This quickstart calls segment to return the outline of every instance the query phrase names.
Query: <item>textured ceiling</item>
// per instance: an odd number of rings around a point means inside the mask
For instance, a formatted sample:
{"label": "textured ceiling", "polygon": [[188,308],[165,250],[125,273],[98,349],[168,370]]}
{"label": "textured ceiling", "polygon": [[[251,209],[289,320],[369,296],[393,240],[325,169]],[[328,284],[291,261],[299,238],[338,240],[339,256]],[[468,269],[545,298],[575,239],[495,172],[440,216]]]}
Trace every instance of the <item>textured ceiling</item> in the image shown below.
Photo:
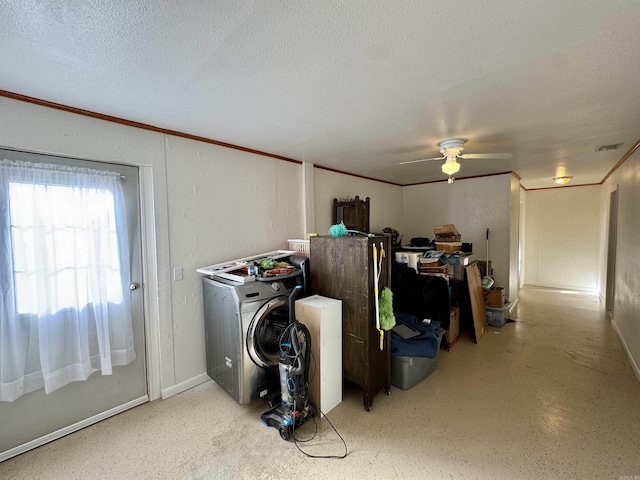
{"label": "textured ceiling", "polygon": [[[399,162],[439,155],[437,142],[452,137],[468,138],[465,153],[511,152],[511,160],[463,160],[458,177],[515,171],[526,188],[549,188],[559,166],[574,177],[572,184],[598,183],[640,137],[640,0],[528,0],[449,0],[381,1],[377,0],[259,1],[59,0],[55,1],[25,0],[0,3],[0,89],[15,93],[246,147],[398,184],[446,179],[438,161],[400,166]],[[595,152],[597,145],[623,142],[620,151]]]}

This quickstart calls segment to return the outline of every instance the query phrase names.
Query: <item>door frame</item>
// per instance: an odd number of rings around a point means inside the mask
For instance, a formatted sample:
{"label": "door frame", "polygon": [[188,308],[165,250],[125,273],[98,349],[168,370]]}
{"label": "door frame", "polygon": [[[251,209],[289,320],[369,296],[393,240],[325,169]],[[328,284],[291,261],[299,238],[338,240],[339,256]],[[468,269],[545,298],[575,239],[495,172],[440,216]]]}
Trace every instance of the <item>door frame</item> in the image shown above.
{"label": "door frame", "polygon": [[140,216],[141,226],[142,265],[144,282],[143,289],[144,297],[143,304],[145,335],[145,343],[147,359],[147,382],[149,401],[160,399],[162,390],[161,381],[161,361],[160,318],[158,300],[159,294],[156,241],[155,216],[154,205],[153,171],[151,166],[138,165],[139,171]]}
{"label": "door frame", "polygon": [[619,187],[617,187],[609,193],[609,211],[608,228],[607,261],[605,299],[605,309],[612,320],[614,315],[615,291],[615,281],[616,261],[617,239],[618,209]]}

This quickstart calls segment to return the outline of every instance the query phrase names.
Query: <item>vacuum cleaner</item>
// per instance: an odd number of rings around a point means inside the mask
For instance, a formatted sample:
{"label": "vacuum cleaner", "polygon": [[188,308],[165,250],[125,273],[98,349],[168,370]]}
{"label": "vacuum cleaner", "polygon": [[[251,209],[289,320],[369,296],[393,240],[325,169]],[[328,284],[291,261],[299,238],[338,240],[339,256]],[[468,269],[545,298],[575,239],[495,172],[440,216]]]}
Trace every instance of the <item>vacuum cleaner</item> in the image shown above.
{"label": "vacuum cleaner", "polygon": [[289,324],[279,340],[279,357],[280,403],[261,415],[262,422],[269,426],[277,428],[282,439],[288,440],[294,431],[308,419],[315,415],[315,409],[310,400],[310,394],[308,382],[308,375],[311,353],[311,339],[309,331],[306,326],[295,319],[295,298],[302,288],[299,284],[289,296]]}

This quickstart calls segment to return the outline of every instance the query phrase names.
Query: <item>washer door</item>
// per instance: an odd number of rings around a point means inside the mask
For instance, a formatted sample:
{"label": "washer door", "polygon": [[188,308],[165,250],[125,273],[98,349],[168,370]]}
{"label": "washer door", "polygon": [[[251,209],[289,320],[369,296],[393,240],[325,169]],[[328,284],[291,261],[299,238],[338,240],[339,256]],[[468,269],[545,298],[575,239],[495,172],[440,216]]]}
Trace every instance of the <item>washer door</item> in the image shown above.
{"label": "washer door", "polygon": [[289,324],[289,318],[288,297],[282,296],[273,299],[266,303],[256,312],[249,326],[246,337],[246,345],[249,356],[254,363],[260,367],[267,368],[278,366],[279,342],[282,335],[285,331]]}

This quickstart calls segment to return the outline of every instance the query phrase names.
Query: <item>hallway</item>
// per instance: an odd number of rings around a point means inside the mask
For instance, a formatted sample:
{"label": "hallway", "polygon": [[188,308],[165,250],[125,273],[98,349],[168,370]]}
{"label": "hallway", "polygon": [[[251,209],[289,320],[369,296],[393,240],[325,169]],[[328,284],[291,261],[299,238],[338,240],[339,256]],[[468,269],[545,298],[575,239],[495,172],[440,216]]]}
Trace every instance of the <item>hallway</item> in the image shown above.
{"label": "hallway", "polygon": [[[501,328],[489,327],[477,345],[466,331],[450,352],[440,351],[437,370],[425,380],[407,391],[392,387],[391,395],[377,394],[371,412],[363,410],[361,389],[346,386],[342,403],[329,413],[329,419],[346,442],[349,454],[342,460],[310,459],[300,453],[293,442],[280,440],[277,430],[260,424],[259,415],[268,407],[260,401],[240,407],[212,381],[166,400],[145,404],[0,464],[1,479],[148,479],[283,478],[315,479],[330,478],[357,479],[467,479],[597,479],[640,478],[640,384],[617,337],[595,295],[526,286],[520,293],[520,302],[513,316],[516,321]],[[326,420],[319,420],[317,437],[299,447],[312,455],[342,455],[344,447]],[[309,421],[295,434],[304,439],[311,435],[315,422]]]}

